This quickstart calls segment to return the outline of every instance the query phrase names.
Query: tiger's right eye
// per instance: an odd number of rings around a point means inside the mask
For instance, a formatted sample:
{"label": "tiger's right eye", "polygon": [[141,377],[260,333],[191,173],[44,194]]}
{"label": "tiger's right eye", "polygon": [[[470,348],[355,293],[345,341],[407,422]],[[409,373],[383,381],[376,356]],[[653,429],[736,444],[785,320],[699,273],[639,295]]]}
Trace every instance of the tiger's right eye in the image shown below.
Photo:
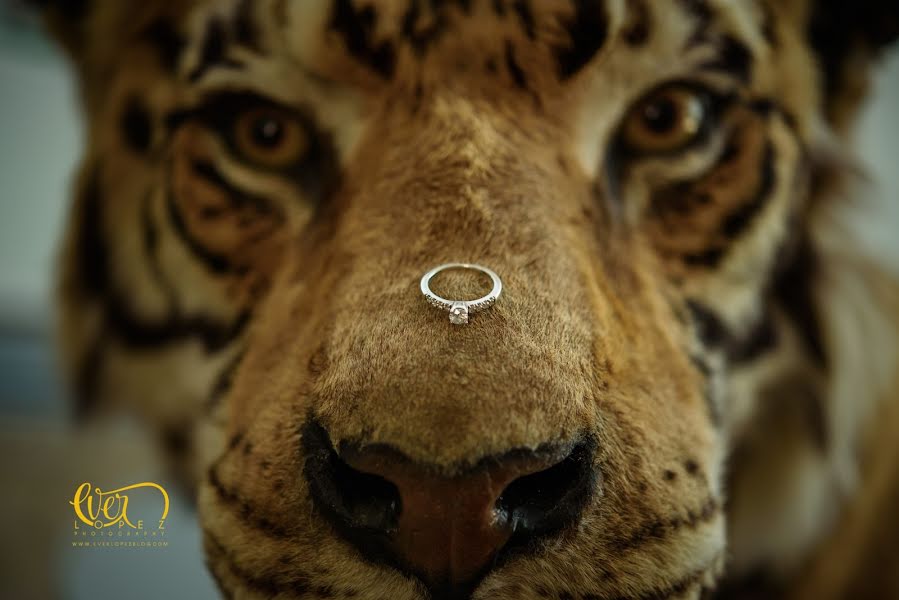
{"label": "tiger's right eye", "polygon": [[248,161],[270,168],[284,168],[302,162],[309,154],[312,144],[310,137],[303,123],[286,111],[270,107],[247,110],[238,116],[234,124],[234,137],[237,148]]}
{"label": "tiger's right eye", "polygon": [[707,95],[696,89],[682,84],[671,84],[651,93],[642,99],[633,107],[625,118],[621,131],[621,140],[628,149],[635,152],[650,154],[672,152],[688,145],[700,136],[710,115]]}

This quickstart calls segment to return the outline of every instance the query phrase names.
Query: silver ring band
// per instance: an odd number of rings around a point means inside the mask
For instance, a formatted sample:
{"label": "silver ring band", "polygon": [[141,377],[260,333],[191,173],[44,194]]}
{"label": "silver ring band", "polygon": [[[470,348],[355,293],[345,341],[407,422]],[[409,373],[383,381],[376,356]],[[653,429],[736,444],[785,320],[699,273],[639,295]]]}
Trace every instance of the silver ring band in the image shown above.
{"label": "silver ring band", "polygon": [[[448,263],[436,267],[425,273],[420,282],[421,291],[428,303],[439,309],[449,311],[450,322],[457,325],[467,324],[469,315],[490,308],[499,297],[502,291],[502,283],[499,277],[493,270],[479,265],[466,263]],[[444,299],[430,290],[430,280],[439,273],[450,269],[462,269],[478,271],[489,276],[493,284],[492,290],[483,297],[469,301]]]}

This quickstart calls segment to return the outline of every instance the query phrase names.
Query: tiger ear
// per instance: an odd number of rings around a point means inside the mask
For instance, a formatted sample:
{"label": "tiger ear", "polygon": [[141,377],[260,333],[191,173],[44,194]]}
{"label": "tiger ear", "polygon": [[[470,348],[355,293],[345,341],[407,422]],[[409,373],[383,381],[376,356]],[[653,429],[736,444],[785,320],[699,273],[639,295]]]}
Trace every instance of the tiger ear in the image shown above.
{"label": "tiger ear", "polygon": [[899,3],[895,0],[809,0],[806,14],[805,35],[817,59],[820,70],[820,78],[827,117],[839,130],[848,125],[860,102],[867,93],[869,70],[884,49],[899,38]]}
{"label": "tiger ear", "polygon": [[81,56],[84,48],[88,25],[93,13],[98,10],[96,5],[102,3],[85,0],[27,0],[27,4],[32,6],[41,13],[49,31],[52,35],[68,52],[77,61]]}
{"label": "tiger ear", "polygon": [[102,97],[107,87],[109,74],[127,60],[129,49],[148,44],[158,50],[161,60],[167,64],[176,59],[185,42],[179,27],[185,20],[185,15],[196,5],[196,0],[25,0],[41,13],[47,30],[67,52],[74,66],[88,109],[94,101]]}
{"label": "tiger ear", "polygon": [[832,52],[854,48],[863,48],[870,52],[875,52],[899,38],[899,3],[889,0],[856,0],[850,3],[843,0],[813,0],[809,17],[809,35],[812,45],[820,52]]}
{"label": "tiger ear", "polygon": [[66,50],[82,71],[114,62],[118,59],[122,49],[153,28],[166,27],[170,37],[176,36],[175,26],[195,4],[195,0],[64,0],[25,0],[41,13],[50,33]]}

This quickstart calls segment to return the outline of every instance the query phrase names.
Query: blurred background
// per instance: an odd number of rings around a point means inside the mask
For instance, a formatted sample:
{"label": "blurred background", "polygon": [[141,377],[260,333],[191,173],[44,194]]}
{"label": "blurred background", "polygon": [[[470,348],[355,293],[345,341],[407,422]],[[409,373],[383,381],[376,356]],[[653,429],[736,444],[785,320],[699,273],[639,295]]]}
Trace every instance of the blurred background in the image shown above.
{"label": "blurred background", "polygon": [[[162,469],[155,448],[138,424],[118,421],[75,428],[56,370],[53,345],[52,280],[58,244],[68,206],[68,193],[82,142],[76,98],[65,60],[41,32],[37,22],[14,3],[0,0],[0,599],[97,599],[218,598],[215,587],[203,564],[200,538],[193,509]],[[168,491],[172,504],[166,524],[168,546],[153,548],[73,548],[74,513],[69,503],[77,487],[87,480],[105,490],[137,482],[156,481]],[[150,513],[159,511],[157,496],[151,508]]]}
{"label": "blurred background", "polygon": [[[65,60],[39,30],[37,23],[24,11],[0,0],[0,321],[0,524],[0,598],[77,599],[187,597],[197,599],[217,597],[204,567],[194,511],[163,472],[152,445],[138,424],[118,421],[75,428],[56,372],[52,338],[52,276],[68,201],[68,190],[80,152],[81,137],[76,100]],[[68,503],[78,485],[87,480],[106,487],[141,481],[160,482],[172,496],[167,548],[72,548],[73,513]],[[858,136],[860,154],[872,177],[868,193],[892,204],[899,216],[899,51],[894,51],[883,63],[875,83],[875,92],[864,114]],[[899,238],[899,217],[872,234]]]}

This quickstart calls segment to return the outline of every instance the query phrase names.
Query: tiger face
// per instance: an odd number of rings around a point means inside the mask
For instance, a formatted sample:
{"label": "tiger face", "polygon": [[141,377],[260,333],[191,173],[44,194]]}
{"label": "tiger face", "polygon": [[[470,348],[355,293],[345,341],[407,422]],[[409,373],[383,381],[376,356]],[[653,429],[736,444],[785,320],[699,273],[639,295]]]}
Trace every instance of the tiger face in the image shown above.
{"label": "tiger face", "polygon": [[[262,0],[198,1],[173,6],[162,3],[62,3],[84,88],[90,142],[67,244],[62,300],[65,351],[82,397],[96,405],[129,404],[155,423],[190,480],[196,479],[208,565],[225,595],[246,598],[696,598],[715,587],[727,564],[726,522],[739,519],[730,509],[724,461],[760,412],[759,392],[791,385],[812,393],[824,387],[828,356],[810,293],[816,256],[807,229],[824,140],[842,95],[827,95],[806,32],[812,10],[803,3],[615,0],[575,1]],[[501,275],[505,290],[497,304],[459,328],[427,304],[417,288],[423,272],[446,262],[484,263]],[[455,272],[434,283],[446,297],[477,298],[484,282]],[[816,444],[815,419],[802,419],[797,438]],[[820,414],[814,400],[801,413]]]}

